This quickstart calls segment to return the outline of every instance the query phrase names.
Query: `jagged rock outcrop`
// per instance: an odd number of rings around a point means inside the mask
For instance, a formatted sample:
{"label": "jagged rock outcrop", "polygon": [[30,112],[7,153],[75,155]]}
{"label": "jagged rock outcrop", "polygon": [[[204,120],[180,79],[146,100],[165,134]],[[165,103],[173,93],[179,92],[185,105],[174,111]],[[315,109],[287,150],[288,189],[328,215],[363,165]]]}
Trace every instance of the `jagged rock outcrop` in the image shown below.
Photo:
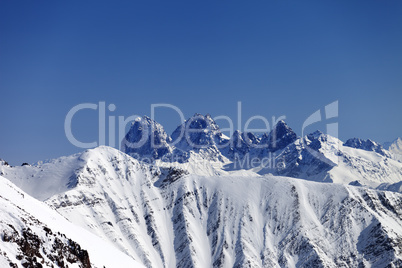
{"label": "jagged rock outcrop", "polygon": [[243,159],[246,155],[251,154],[255,157],[258,153],[260,139],[250,132],[241,132],[236,130],[233,134],[229,142],[229,146],[221,150],[229,159],[235,161],[239,159]]}
{"label": "jagged rock outcrop", "polygon": [[[90,268],[91,265],[88,253],[86,250],[81,249],[80,245],[70,239],[67,239],[64,234],[54,233],[46,226],[38,221],[31,222],[27,221],[27,225],[31,227],[24,227],[19,232],[14,225],[10,224],[3,226],[0,236],[4,244],[10,247],[15,247],[16,255],[9,255],[0,249],[0,253],[6,261],[8,261],[10,267],[19,267],[18,263],[24,267],[47,267],[56,266],[64,268],[74,264],[84,268]],[[30,228],[36,228],[41,227],[44,229],[34,231]]]}
{"label": "jagged rock outcrop", "polygon": [[266,132],[262,137],[260,143],[261,145],[265,145],[266,147],[266,151],[270,152],[274,152],[276,151],[284,148],[295,141],[297,137],[296,133],[282,120],[280,120],[268,134]]}
{"label": "jagged rock outcrop", "polygon": [[369,139],[365,140],[357,138],[350,138],[352,139],[348,139],[344,144],[344,146],[347,146],[353,148],[360,149],[368,151],[373,151],[378,153],[382,155],[386,155],[387,153],[380,144],[377,143]]}
{"label": "jagged rock outcrop", "polygon": [[227,143],[228,141],[220,131],[219,127],[209,114],[205,116],[200,114],[196,114],[187,120],[182,124],[178,126],[171,136],[176,148],[183,150],[193,150],[209,148],[210,147],[223,145]]}
{"label": "jagged rock outcrop", "polygon": [[171,139],[169,135],[167,135],[164,129],[161,125],[145,115],[141,118],[137,118],[132,125],[130,129],[123,140],[121,146],[122,150],[133,157],[137,159],[145,159],[149,161],[162,158],[163,156],[172,152],[172,149],[170,145]]}
{"label": "jagged rock outcrop", "polygon": [[[309,178],[319,178],[324,179],[330,170],[338,164],[330,159],[332,155],[328,155],[328,151],[330,152],[337,149],[336,146],[338,145],[336,139],[330,143],[328,140],[333,138],[318,131],[317,131],[299,139],[285,148],[275,159],[275,163],[274,170],[271,172],[278,175],[308,179]],[[330,147],[330,149],[328,150],[324,147]]]}
{"label": "jagged rock outcrop", "polygon": [[219,127],[209,114],[205,116],[196,113],[195,115],[176,128],[171,137],[176,150],[172,153],[176,156],[183,156],[182,162],[189,159],[192,153],[198,154],[204,159],[215,161],[224,161],[220,149],[227,147],[229,142],[229,138],[222,134]]}

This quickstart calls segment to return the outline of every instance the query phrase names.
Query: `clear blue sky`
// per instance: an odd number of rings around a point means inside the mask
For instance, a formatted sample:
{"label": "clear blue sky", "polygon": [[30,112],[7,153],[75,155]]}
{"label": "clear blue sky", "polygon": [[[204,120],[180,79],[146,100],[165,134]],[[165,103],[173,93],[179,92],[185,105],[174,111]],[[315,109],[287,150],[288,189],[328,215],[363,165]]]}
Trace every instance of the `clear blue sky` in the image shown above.
{"label": "clear blue sky", "polygon": [[[1,0],[0,8],[0,157],[15,165],[52,158],[82,151],[69,143],[64,133],[64,119],[69,109],[80,103],[105,101],[116,105],[117,110],[106,115],[117,115],[150,114],[150,105],[154,103],[168,103],[178,106],[187,118],[196,112],[217,115],[227,115],[236,120],[237,101],[242,101],[244,120],[253,115],[261,115],[266,117],[286,115],[288,124],[300,135],[302,122],[313,112],[331,102],[339,99],[339,137],[343,140],[352,137],[370,138],[380,142],[388,141],[402,135],[402,1],[303,1],[259,1],[189,1],[63,1],[21,1]],[[72,130],[79,140],[89,142],[97,139],[97,112],[88,110],[76,115]],[[173,111],[161,111],[156,116],[170,134],[180,121]]]}

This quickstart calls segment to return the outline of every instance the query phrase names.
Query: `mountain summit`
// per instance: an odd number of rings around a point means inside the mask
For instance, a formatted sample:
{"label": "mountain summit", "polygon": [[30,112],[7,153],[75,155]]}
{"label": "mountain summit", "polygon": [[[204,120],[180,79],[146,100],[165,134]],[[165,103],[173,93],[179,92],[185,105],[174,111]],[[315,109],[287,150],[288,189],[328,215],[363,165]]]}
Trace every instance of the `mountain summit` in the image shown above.
{"label": "mountain summit", "polygon": [[196,114],[187,120],[182,124],[176,128],[171,137],[174,144],[176,148],[186,151],[189,150],[193,150],[206,149],[212,147],[218,147],[227,143],[229,139],[221,133],[219,127],[209,114],[204,116],[200,114]]}
{"label": "mountain summit", "polygon": [[268,151],[273,152],[284,148],[295,141],[297,137],[296,133],[282,120],[280,120],[268,134],[266,133],[262,136],[260,144],[266,145],[268,150]]}
{"label": "mountain summit", "polygon": [[398,138],[391,142],[384,143],[384,148],[388,150],[392,153],[402,155],[402,138],[398,137]]}
{"label": "mountain summit", "polygon": [[165,155],[172,152],[172,147],[168,144],[171,142],[171,138],[166,133],[163,127],[158,123],[147,116],[143,116],[136,119],[122,142],[121,147],[123,151],[135,158],[142,158],[159,159]]}
{"label": "mountain summit", "polygon": [[378,153],[382,155],[385,155],[386,153],[381,145],[369,139],[365,140],[364,140],[357,138],[353,138],[348,140],[344,143],[344,146],[352,147],[353,148],[360,149],[368,151],[373,151]]}

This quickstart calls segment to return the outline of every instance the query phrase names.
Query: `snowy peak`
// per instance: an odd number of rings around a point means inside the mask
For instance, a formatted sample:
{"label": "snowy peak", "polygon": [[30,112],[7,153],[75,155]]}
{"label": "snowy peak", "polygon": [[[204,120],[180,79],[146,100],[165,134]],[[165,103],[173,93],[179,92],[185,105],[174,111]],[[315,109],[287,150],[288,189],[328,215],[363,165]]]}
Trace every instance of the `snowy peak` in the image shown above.
{"label": "snowy peak", "polygon": [[[114,148],[105,146],[101,146],[93,149],[89,149],[81,153],[52,160],[46,163],[30,166],[20,166],[12,167],[6,166],[0,167],[0,174],[11,181],[30,195],[42,201],[54,195],[59,194],[83,185],[89,185],[93,184],[99,174],[107,171],[106,167],[110,166],[109,163],[113,163],[110,168],[116,168],[119,162],[136,169],[140,169],[140,163],[135,159]],[[95,173],[94,170],[101,170]]]}
{"label": "snowy peak", "polygon": [[185,151],[192,150],[205,149],[214,146],[218,146],[223,144],[229,140],[220,132],[219,127],[209,114],[205,116],[200,114],[196,114],[187,120],[182,124],[176,128],[176,129],[172,134],[172,142],[177,148]]}
{"label": "snowy peak", "polygon": [[386,155],[386,153],[381,145],[369,139],[365,140],[357,138],[351,138],[344,143],[344,147],[345,146],[353,148],[360,149],[367,151],[373,151],[378,153],[382,155]]}
{"label": "snowy peak", "polygon": [[173,150],[168,143],[172,140],[166,133],[163,127],[158,123],[147,116],[143,116],[136,119],[122,142],[122,150],[135,158],[142,158],[159,159]]}
{"label": "snowy peak", "polygon": [[255,155],[259,154],[264,157],[269,153],[283,149],[297,139],[296,133],[282,120],[277,123],[270,133],[264,134],[262,138],[257,138],[252,132],[242,133],[238,131],[234,132],[231,139],[222,134],[218,125],[209,114],[205,115],[196,114],[177,127],[170,137],[166,133],[161,125],[146,116],[137,119],[132,126],[122,143],[122,150],[137,159],[149,158],[151,160],[161,159],[170,162],[186,162],[190,159],[192,155],[210,160],[224,161],[223,156],[234,159],[238,156],[242,158],[248,153]]}
{"label": "snowy peak", "polygon": [[336,162],[339,140],[323,133],[319,131],[316,131],[298,139],[286,147],[275,156],[275,163],[273,173],[279,175],[305,179],[322,181],[325,180],[329,171],[336,166]]}
{"label": "snowy peak", "polygon": [[328,140],[328,135],[325,134],[318,130],[314,132],[309,134],[308,134],[305,140],[309,141],[307,143],[310,148],[316,150],[316,151],[320,149],[322,146],[322,144],[327,142]]}
{"label": "snowy peak", "polygon": [[230,145],[235,148],[240,148],[249,147],[252,145],[254,145],[259,144],[260,140],[260,139],[250,132],[241,132],[237,130],[233,133],[233,134],[230,141]]}
{"label": "snowy peak", "polygon": [[243,132],[242,135],[244,141],[248,144],[258,144],[260,143],[260,139],[254,134],[250,132]]}
{"label": "snowy peak", "polygon": [[241,159],[245,157],[247,153],[257,154],[259,150],[257,146],[260,142],[260,139],[250,132],[241,132],[237,130],[233,133],[233,134],[230,140],[230,145],[225,153],[228,157],[228,158],[233,160],[237,159]]}
{"label": "snowy peak", "polygon": [[280,120],[274,127],[269,134],[264,134],[261,140],[261,144],[263,144],[267,145],[268,150],[272,152],[279,150],[284,148],[295,141],[297,137],[296,133],[282,120]]}
{"label": "snowy peak", "polygon": [[395,154],[399,154],[402,155],[402,138],[398,137],[398,138],[391,142],[384,143],[383,147],[390,152]]}
{"label": "snowy peak", "polygon": [[209,114],[204,116],[197,113],[175,129],[171,136],[172,140],[171,145],[174,149],[172,153],[166,158],[178,162],[186,162],[192,158],[200,160],[201,159],[212,161],[225,162],[224,157],[219,149],[227,146],[229,142],[229,138],[222,134],[219,127]]}

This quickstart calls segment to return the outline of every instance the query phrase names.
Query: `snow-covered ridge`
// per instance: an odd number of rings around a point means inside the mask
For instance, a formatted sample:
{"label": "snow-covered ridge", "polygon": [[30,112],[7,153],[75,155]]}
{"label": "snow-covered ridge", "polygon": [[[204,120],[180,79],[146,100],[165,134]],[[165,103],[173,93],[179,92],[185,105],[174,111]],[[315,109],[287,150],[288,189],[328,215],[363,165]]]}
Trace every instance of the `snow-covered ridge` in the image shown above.
{"label": "snow-covered ridge", "polygon": [[[399,193],[386,192],[339,184],[321,183],[270,175],[262,175],[250,170],[225,170],[224,166],[196,167],[198,161],[173,165],[158,161],[151,165],[139,161],[115,149],[103,146],[75,155],[52,161],[41,166],[2,167],[2,173],[13,175],[8,178],[26,187],[31,194],[46,200],[48,204],[71,221],[114,245],[118,249],[149,267],[211,267],[241,267],[245,266],[264,267],[315,266],[340,267],[401,265],[402,213],[402,197]],[[331,161],[333,155],[338,154],[339,140],[318,132],[292,143],[298,148],[287,147],[280,156],[293,158],[288,153],[296,152],[303,157],[298,166],[310,165],[305,146],[315,148]],[[385,157],[376,153],[345,147],[345,158],[361,159],[369,154],[373,163]],[[47,189],[53,189],[45,194],[33,191],[35,182],[51,183],[53,187],[41,186]],[[45,174],[50,176],[59,175],[56,181],[62,183],[75,182],[66,186],[54,187],[51,180],[44,178]],[[21,179],[17,179],[17,174],[27,174]],[[30,173],[28,169],[44,171]],[[351,179],[357,177],[351,173]],[[30,183],[21,183],[26,179]]]}
{"label": "snow-covered ridge", "polygon": [[[187,163],[187,167],[191,173],[206,175],[202,168],[193,168],[201,163],[214,163],[215,174],[222,174],[226,171],[241,170],[247,170],[260,174],[270,174],[287,176],[316,181],[344,183],[356,183],[376,188],[381,184],[390,184],[397,183],[402,180],[402,161],[394,154],[389,152],[376,142],[356,138],[350,139],[344,143],[336,138],[318,131],[299,138],[292,129],[282,120],[277,123],[273,130],[259,138],[252,133],[242,133],[236,130],[230,139],[223,135],[218,126],[209,115],[203,116],[196,113],[173,132],[172,137],[168,136],[161,125],[146,117],[138,120],[149,126],[155,126],[156,136],[162,137],[165,155],[158,153],[156,158],[147,152],[152,151],[152,143],[147,143],[139,148],[134,155],[130,149],[123,147],[123,151],[140,160],[146,158],[148,163],[157,162],[163,162],[167,165],[171,163]],[[139,126],[136,121],[125,137],[130,137],[137,135]]]}
{"label": "snow-covered ridge", "polygon": [[[0,179],[0,198],[7,209],[11,203],[22,208],[28,215],[18,210],[0,210],[5,223],[2,228],[13,234],[7,223],[20,230],[26,229],[26,215],[43,223],[29,225],[32,235],[38,237],[44,247],[52,247],[56,238],[65,243],[64,249],[68,251],[70,238],[78,243],[73,248],[88,251],[90,262],[99,266],[108,263],[107,267],[122,267],[135,260],[148,267],[310,267],[314,266],[329,267],[402,267],[402,194],[402,164],[395,156],[374,142],[355,139],[344,143],[338,139],[317,131],[300,138],[281,120],[271,132],[259,138],[251,133],[235,132],[230,139],[222,134],[210,116],[195,115],[176,130],[171,138],[160,125],[147,117],[137,118],[122,144],[128,154],[109,147],[103,146],[43,163],[13,167],[0,160],[0,174],[31,195],[47,204],[43,204],[18,191],[14,185],[8,186]],[[44,241],[47,231],[42,227],[47,225],[54,235],[61,229],[67,235]],[[9,250],[8,234],[0,250],[16,258],[18,249]],[[105,241],[115,246],[105,252],[94,246]],[[96,236],[88,239],[88,233],[67,222],[65,218]],[[13,236],[19,239],[28,235],[22,231]],[[8,216],[14,213],[22,219],[18,221]],[[143,142],[140,147],[132,147],[129,143]],[[111,258],[108,252],[114,252],[119,259]],[[9,263],[10,259],[0,257],[0,261]],[[258,159],[254,167],[248,164]],[[141,140],[146,134],[149,139]],[[44,262],[52,261],[50,256]]]}
{"label": "snow-covered ridge", "polygon": [[111,267],[121,267],[129,265],[131,267],[139,267],[143,266],[131,258],[115,249],[112,245],[106,242],[80,227],[73,224],[45,204],[31,197],[19,189],[5,178],[0,176],[0,267],[68,267]]}
{"label": "snow-covered ridge", "polygon": [[191,174],[175,167],[166,168],[144,164],[112,148],[100,147],[75,156],[85,163],[76,174],[77,184],[64,192],[53,195],[46,202],[67,218],[113,244],[119,249],[149,267],[234,267],[252,266],[257,267],[314,266],[335,267],[344,266],[355,267],[361,265],[372,266],[401,265],[402,249],[399,242],[402,238],[402,196],[397,193],[377,191],[365,188],[336,184],[327,184],[271,175],[261,176],[255,173],[246,177],[230,173],[223,173],[219,176],[202,176]]}
{"label": "snow-covered ridge", "polygon": [[357,138],[353,138],[348,140],[344,143],[344,146],[347,146],[353,148],[360,149],[368,151],[373,151],[378,153],[382,155],[386,155],[387,153],[380,144],[377,143],[369,139],[368,140],[364,140]]}

